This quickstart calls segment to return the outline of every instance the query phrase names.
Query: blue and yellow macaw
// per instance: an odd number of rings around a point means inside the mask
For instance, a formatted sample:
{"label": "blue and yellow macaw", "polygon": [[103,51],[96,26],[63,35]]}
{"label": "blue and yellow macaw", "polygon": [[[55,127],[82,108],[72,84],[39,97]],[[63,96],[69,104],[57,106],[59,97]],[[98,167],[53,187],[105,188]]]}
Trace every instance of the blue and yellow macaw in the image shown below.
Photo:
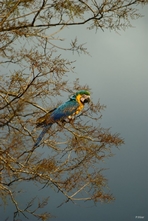
{"label": "blue and yellow macaw", "polygon": [[58,107],[50,111],[42,117],[40,117],[37,121],[37,127],[43,127],[43,129],[41,133],[37,139],[36,143],[35,143],[34,147],[38,146],[43,137],[48,130],[52,125],[52,124],[57,122],[62,121],[67,118],[69,118],[69,119],[73,116],[80,113],[79,112],[83,109],[85,103],[88,103],[90,100],[90,92],[86,90],[80,90],[82,91],[78,91],[77,93],[70,97],[70,99],[66,102],[62,104]]}

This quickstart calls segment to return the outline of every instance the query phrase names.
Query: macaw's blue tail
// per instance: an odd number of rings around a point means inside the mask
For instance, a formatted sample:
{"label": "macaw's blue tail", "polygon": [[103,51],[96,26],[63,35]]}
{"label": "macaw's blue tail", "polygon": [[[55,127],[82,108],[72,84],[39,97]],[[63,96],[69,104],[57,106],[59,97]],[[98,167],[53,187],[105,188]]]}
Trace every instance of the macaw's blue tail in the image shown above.
{"label": "macaw's blue tail", "polygon": [[37,139],[35,145],[34,143],[34,147],[37,147],[41,141],[43,137],[48,130],[51,126],[53,124],[48,124],[50,125],[45,126],[40,134]]}

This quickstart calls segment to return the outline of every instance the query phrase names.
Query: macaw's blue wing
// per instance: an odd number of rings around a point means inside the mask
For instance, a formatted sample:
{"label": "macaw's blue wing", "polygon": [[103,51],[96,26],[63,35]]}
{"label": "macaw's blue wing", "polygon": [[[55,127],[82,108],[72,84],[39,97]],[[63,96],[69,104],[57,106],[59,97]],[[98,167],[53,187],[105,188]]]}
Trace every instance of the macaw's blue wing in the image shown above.
{"label": "macaw's blue wing", "polygon": [[51,124],[49,123],[54,123],[58,121],[60,121],[75,113],[77,109],[79,106],[78,102],[75,100],[70,100],[61,105],[52,112],[49,116],[49,117],[46,118],[46,125]]}
{"label": "macaw's blue wing", "polygon": [[56,122],[61,121],[71,115],[75,113],[79,105],[77,101],[74,99],[70,99],[70,100],[59,106],[59,107],[52,110],[48,113],[42,117],[37,120],[37,127],[41,126],[44,127],[41,133],[37,139],[36,144],[35,142],[34,147],[37,147],[41,141],[43,137],[48,130],[52,125],[52,124]]}

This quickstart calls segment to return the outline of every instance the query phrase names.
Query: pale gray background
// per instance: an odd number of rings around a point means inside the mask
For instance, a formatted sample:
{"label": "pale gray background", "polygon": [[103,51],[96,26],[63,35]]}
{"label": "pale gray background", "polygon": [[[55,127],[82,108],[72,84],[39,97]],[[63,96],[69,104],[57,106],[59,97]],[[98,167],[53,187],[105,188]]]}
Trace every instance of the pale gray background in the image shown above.
{"label": "pale gray background", "polygon": [[148,7],[140,11],[146,16],[135,21],[132,21],[134,28],[130,28],[125,31],[120,31],[117,33],[106,30],[103,33],[100,29],[96,34],[94,31],[86,31],[85,27],[73,27],[63,31],[63,36],[69,41],[77,35],[80,43],[86,42],[86,45],[91,56],[73,56],[69,53],[65,53],[72,59],[76,59],[75,70],[77,74],[73,76],[80,78],[81,83],[88,84],[92,89],[92,98],[95,102],[99,97],[101,104],[106,104],[107,108],[103,113],[103,118],[101,122],[104,127],[112,127],[111,132],[119,132],[126,142],[120,149],[114,149],[115,156],[105,162],[104,166],[110,169],[103,174],[109,179],[108,186],[117,200],[109,204],[102,204],[98,203],[96,207],[83,203],[76,205],[71,204],[66,204],[62,207],[58,209],[54,208],[53,213],[59,216],[54,220],[59,221],[75,220],[82,221],[123,221],[148,220],[148,143]]}

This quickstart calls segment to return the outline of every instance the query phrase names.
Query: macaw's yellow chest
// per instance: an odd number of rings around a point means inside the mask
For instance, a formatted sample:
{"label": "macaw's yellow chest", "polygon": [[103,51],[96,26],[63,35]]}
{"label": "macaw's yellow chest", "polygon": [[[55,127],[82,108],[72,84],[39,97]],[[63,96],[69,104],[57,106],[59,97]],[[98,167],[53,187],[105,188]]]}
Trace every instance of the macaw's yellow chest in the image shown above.
{"label": "macaw's yellow chest", "polygon": [[79,114],[79,112],[83,109],[84,105],[80,100],[81,99],[81,95],[79,95],[81,94],[77,95],[76,99],[79,104],[79,106],[76,111],[75,114]]}

